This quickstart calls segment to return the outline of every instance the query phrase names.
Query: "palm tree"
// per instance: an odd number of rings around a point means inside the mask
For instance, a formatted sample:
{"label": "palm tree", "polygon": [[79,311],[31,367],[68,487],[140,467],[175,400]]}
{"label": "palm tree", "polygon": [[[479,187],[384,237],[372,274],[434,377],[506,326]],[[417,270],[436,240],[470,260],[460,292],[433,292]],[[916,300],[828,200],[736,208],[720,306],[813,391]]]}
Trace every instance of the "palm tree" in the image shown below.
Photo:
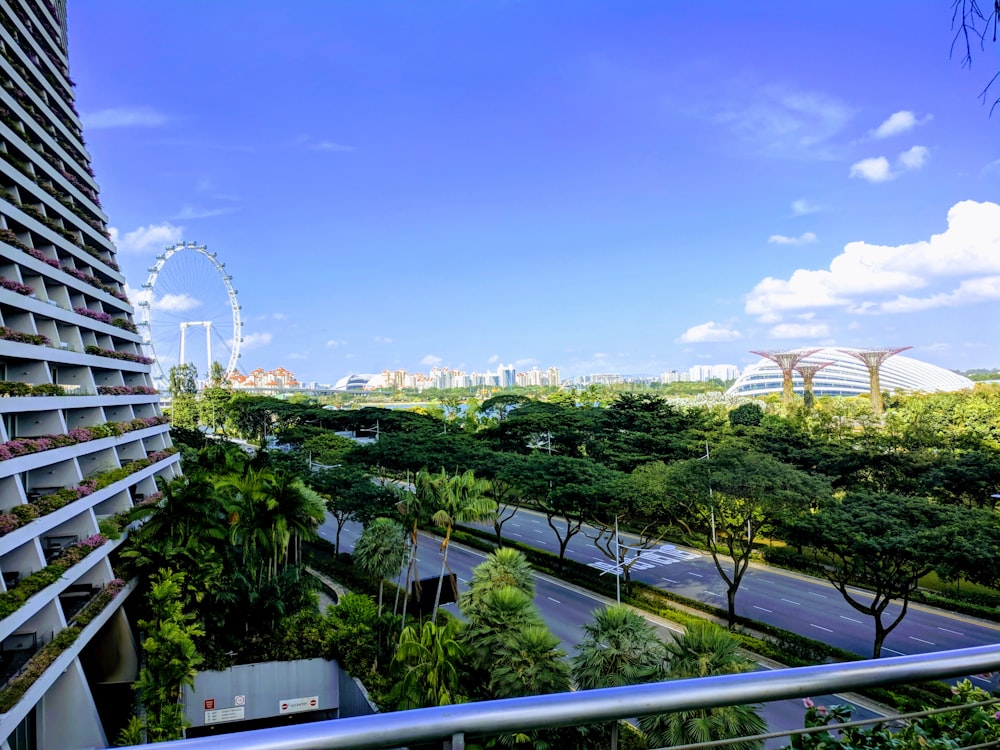
{"label": "palm tree", "polygon": [[510,633],[495,651],[489,686],[490,693],[496,698],[518,697],[568,691],[570,687],[568,665],[565,659],[566,653],[558,648],[560,641],[544,624],[528,626]]}
{"label": "palm tree", "polygon": [[447,705],[464,702],[461,694],[458,668],[464,656],[464,649],[457,639],[461,623],[450,619],[439,628],[435,623],[426,621],[418,628],[411,626],[403,630],[394,660],[403,667],[404,673],[393,694],[398,699],[398,709],[403,710],[414,708]]}
{"label": "palm tree", "polygon": [[[646,734],[651,746],[659,747],[730,739],[763,733],[767,728],[766,722],[757,712],[756,707],[744,705],[709,708],[643,717],[639,720],[640,727]],[[665,645],[669,662],[670,677],[681,679],[751,671],[754,667],[753,662],[738,653],[738,641],[727,631],[711,623],[706,622],[689,626],[685,633]],[[750,742],[734,742],[726,746],[737,750],[757,750],[763,747],[763,741]]]}
{"label": "palm tree", "polygon": [[[578,645],[576,654],[571,658],[571,674],[577,689],[584,690],[638,684],[662,679],[665,672],[666,649],[651,624],[635,611],[624,605],[612,605],[596,612],[592,622],[583,626],[585,636]],[[618,743],[619,724],[615,721],[611,726],[611,749],[615,750]]]}
{"label": "palm tree", "polygon": [[285,542],[282,554],[287,565],[289,543],[292,549],[292,564],[298,564],[301,558],[301,542],[315,540],[318,536],[318,528],[325,518],[325,506],[321,496],[288,471],[277,474],[271,488],[276,519],[281,519],[280,524],[284,532],[280,539]]}
{"label": "palm tree", "polygon": [[524,554],[518,550],[507,547],[502,547],[488,554],[486,560],[473,569],[469,588],[463,595],[460,602],[462,612],[468,617],[472,612],[480,607],[484,596],[489,591],[506,586],[510,586],[520,590],[533,599],[535,591],[535,584],[532,570]]}
{"label": "palm tree", "polygon": [[461,632],[461,640],[467,651],[467,663],[472,670],[483,672],[483,685],[488,681],[488,673],[492,666],[497,649],[509,640],[510,635],[530,627],[544,624],[531,596],[509,585],[486,592],[477,608],[467,613],[468,620]]}
{"label": "palm tree", "polygon": [[448,548],[452,532],[455,524],[487,520],[495,511],[495,503],[487,494],[490,484],[485,480],[477,479],[471,470],[449,478],[444,471],[439,474],[430,474],[425,470],[421,470],[417,476],[418,495],[424,493],[432,498],[434,511],[430,521],[437,526],[445,528],[445,537],[441,544],[442,562],[433,609],[432,622],[436,621],[443,581],[447,565]]}
{"label": "palm tree", "polygon": [[405,533],[402,526],[396,522],[386,518],[378,518],[365,525],[352,554],[356,567],[364,574],[379,581],[378,614],[382,615],[384,581],[399,574],[405,554]]}

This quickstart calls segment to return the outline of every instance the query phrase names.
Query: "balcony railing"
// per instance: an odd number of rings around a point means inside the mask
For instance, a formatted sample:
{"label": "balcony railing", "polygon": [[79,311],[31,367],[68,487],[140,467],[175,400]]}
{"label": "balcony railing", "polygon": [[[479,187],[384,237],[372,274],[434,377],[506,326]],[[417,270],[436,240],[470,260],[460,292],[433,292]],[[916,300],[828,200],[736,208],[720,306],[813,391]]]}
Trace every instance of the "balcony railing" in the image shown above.
{"label": "balcony railing", "polygon": [[638,716],[723,706],[750,704],[899,684],[1000,671],[1000,644],[966,649],[866,661],[731,675],[464,704],[375,715],[138,746],[150,750],[303,750],[396,748],[413,743],[441,742],[443,746],[458,750],[465,747],[465,738],[626,719]]}

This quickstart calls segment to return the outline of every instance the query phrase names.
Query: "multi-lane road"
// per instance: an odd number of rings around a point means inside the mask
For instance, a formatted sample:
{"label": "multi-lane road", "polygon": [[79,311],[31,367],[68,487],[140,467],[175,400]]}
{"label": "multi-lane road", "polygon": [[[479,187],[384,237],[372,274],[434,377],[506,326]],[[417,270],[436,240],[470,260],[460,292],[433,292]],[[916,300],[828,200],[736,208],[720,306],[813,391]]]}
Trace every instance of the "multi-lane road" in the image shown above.
{"label": "multi-lane road", "polygon": [[[738,591],[736,600],[737,614],[815,639],[866,657],[871,657],[874,636],[873,620],[851,607],[837,590],[826,581],[764,566],[750,565]],[[973,618],[959,616],[940,610],[911,604],[903,620],[884,642],[883,656],[915,654],[992,644],[1000,641],[1000,626]],[[633,578],[688,598],[726,608],[726,587],[709,555],[689,550],[671,554],[641,553],[631,572]],[[538,548],[558,553],[557,541],[543,514],[522,510],[504,526],[505,537]],[[571,538],[566,557],[593,567],[596,575],[613,568],[613,563],[582,533]],[[900,612],[900,604],[893,603],[885,610],[884,621],[889,622]],[[621,534],[622,545],[636,546],[638,542],[634,536]],[[857,591],[856,596],[864,598],[865,592]]]}
{"label": "multi-lane road", "polygon": [[[536,575],[535,602],[544,620],[567,652],[572,653],[583,636],[581,626],[591,621],[595,611],[609,604],[612,600],[564,583],[544,575]],[[763,714],[767,720],[770,732],[802,727],[803,709],[801,701],[791,700],[771,703],[764,707]],[[484,560],[485,554],[453,542],[450,547],[448,559],[449,566],[456,575],[462,587],[467,586],[473,568]],[[426,534],[421,534],[418,550],[418,564],[421,578],[436,576],[440,570],[441,560],[439,551],[440,539]],[[695,569],[696,574],[703,569],[706,577],[714,571],[699,554],[677,549],[672,556],[682,562],[703,566]],[[360,525],[348,523],[341,534],[341,549],[347,551],[351,550],[360,530]],[[533,529],[538,525],[526,514],[517,520],[526,533],[525,540],[534,546],[538,546]],[[669,637],[669,631],[681,632],[677,625],[647,615],[661,637]],[[320,530],[321,536],[331,542],[336,533],[336,523],[330,519]],[[812,696],[818,704],[845,703],[845,699],[833,696]],[[869,718],[876,715],[867,709],[858,708],[854,718]],[[788,743],[779,739],[767,743],[768,748],[784,747]],[[572,545],[581,547],[574,554],[589,553],[588,545]],[[552,534],[543,517],[539,520],[542,527]],[[449,610],[457,613],[456,605],[446,605]]]}

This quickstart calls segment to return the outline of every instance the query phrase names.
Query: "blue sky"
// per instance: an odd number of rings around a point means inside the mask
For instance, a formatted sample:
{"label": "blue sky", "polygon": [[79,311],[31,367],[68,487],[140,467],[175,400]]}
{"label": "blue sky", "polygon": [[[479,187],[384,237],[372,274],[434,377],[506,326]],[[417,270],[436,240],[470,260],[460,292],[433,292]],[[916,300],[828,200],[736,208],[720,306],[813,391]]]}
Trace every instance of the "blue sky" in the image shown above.
{"label": "blue sky", "polygon": [[[815,345],[914,347],[910,355],[953,369],[1000,366],[1000,117],[977,97],[1000,65],[1000,44],[977,49],[971,70],[949,54],[953,33],[949,0],[716,2],[611,1],[319,2],[74,0],[69,5],[70,60],[90,152],[130,286],[139,289],[157,252],[179,240],[202,242],[225,262],[243,307],[245,341],[240,369],[287,367],[305,381],[331,382],[349,372],[426,371],[434,364],[481,372],[511,361],[520,369],[557,365],[565,376],[593,372],[654,373],[700,364],[756,362],[749,350]],[[190,292],[191,319],[199,319],[197,291]]]}

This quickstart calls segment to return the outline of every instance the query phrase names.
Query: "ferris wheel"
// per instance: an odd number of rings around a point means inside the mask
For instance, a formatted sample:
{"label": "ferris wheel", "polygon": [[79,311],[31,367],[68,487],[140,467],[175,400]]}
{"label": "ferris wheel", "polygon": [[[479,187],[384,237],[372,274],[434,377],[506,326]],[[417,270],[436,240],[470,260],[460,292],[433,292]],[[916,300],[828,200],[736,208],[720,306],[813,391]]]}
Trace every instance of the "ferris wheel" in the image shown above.
{"label": "ferris wheel", "polygon": [[138,297],[138,325],[142,328],[147,355],[153,358],[152,373],[155,380],[165,385],[171,366],[184,363],[195,365],[198,380],[206,380],[213,362],[221,362],[227,377],[236,371],[242,334],[241,308],[230,276],[214,252],[209,252],[205,246],[192,242],[182,242],[166,248],[156,259]]}

